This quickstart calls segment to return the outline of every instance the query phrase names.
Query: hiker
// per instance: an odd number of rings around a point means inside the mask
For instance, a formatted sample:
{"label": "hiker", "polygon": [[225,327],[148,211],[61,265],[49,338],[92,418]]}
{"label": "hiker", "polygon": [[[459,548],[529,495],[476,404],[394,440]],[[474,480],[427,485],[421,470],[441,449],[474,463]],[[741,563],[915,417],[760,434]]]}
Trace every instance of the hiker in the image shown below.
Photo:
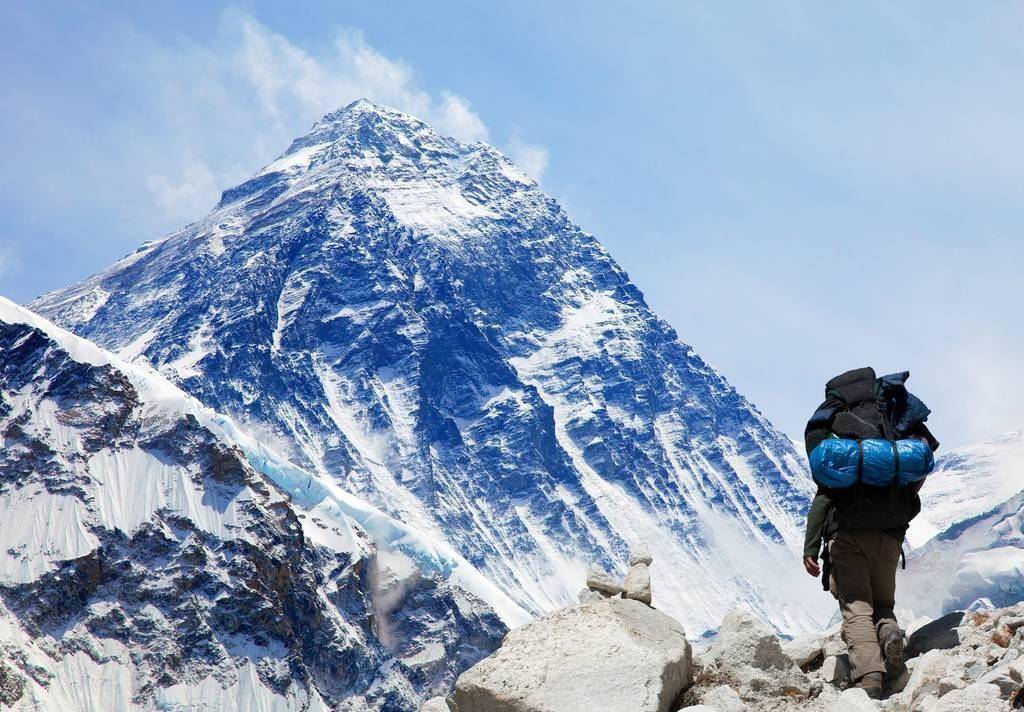
{"label": "hiker", "polygon": [[903,634],[894,615],[896,571],[909,522],[920,512],[921,504],[918,492],[934,464],[932,454],[940,445],[925,425],[930,409],[904,387],[909,371],[877,378],[872,368],[860,368],[841,374],[826,383],[826,399],[810,418],[805,431],[805,445],[818,488],[808,514],[803,561],[806,572],[813,576],[822,575],[823,587],[838,600],[842,616],[842,636],[848,647],[853,680],[873,699],[881,698],[887,679],[891,685],[903,671]]}

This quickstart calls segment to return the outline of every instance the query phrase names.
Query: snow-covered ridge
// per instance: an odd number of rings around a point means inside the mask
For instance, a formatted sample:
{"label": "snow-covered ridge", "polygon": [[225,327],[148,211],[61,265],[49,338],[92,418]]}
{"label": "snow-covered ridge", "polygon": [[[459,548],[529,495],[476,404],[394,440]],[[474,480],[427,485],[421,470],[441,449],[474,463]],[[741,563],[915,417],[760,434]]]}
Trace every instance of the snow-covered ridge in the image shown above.
{"label": "snow-covered ridge", "polygon": [[237,429],[235,423],[190,398],[150,368],[122,360],[0,298],[0,510],[5,522],[0,563],[0,660],[4,704],[19,709],[132,710],[193,708],[198,704],[270,710],[335,709],[339,703],[408,712],[419,708],[422,696],[443,692],[456,674],[495,646],[506,628],[483,601],[452,582],[494,597],[509,618],[525,615],[455,553],[327,482],[327,486]]}
{"label": "snow-covered ridge", "polygon": [[1017,430],[978,444],[959,448],[937,458],[936,470],[927,480],[921,492],[922,512],[912,523],[908,536],[909,543],[915,547],[921,546],[947,529],[991,510],[1024,490],[1024,431]]}
{"label": "snow-covered ridge", "polygon": [[899,593],[907,606],[919,613],[935,615],[968,606],[978,598],[987,598],[996,605],[1010,605],[1024,598],[1024,432],[1014,431],[980,444],[956,449],[938,460],[936,471],[929,477],[921,491],[922,512],[912,523],[907,539],[917,547],[910,555]]}
{"label": "snow-covered ridge", "polygon": [[[155,370],[143,364],[128,362],[65,330],[0,295],[0,322],[27,324],[47,334],[65,349],[74,360],[93,365],[109,365],[126,375],[148,404],[171,412],[191,415],[202,425],[220,436],[224,443],[241,448],[250,464],[283,491],[295,504],[335,523],[350,533],[353,525],[367,532],[378,546],[407,554],[425,571],[437,573],[488,602],[508,625],[519,625],[530,617],[446,543],[415,530],[342,489],[336,482],[326,481],[295,465],[240,429],[230,417],[217,413],[183,392]],[[357,546],[356,538],[349,534],[346,543],[350,549]]]}

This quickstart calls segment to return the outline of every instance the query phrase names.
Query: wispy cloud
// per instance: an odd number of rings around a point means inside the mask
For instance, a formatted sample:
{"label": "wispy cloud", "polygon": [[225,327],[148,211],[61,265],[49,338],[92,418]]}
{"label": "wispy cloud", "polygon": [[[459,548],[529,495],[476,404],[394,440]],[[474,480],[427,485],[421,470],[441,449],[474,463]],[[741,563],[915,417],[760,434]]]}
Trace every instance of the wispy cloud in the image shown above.
{"label": "wispy cloud", "polygon": [[[341,31],[327,49],[316,54],[299,46],[242,12],[235,10],[225,13],[217,42],[206,45],[193,44],[151,48],[146,65],[147,81],[157,88],[154,100],[162,109],[169,140],[182,144],[174,160],[147,174],[146,184],[158,209],[181,220],[199,215],[216,201],[217,191],[245,177],[261,162],[270,161],[294,137],[325,113],[362,97],[414,114],[441,131],[465,142],[486,141],[489,136],[488,128],[467,99],[447,90],[434,95],[418,87],[413,69],[404,61],[386,56],[368,44],[358,31]],[[534,150],[531,166],[537,168]]]}
{"label": "wispy cloud", "polygon": [[549,154],[545,147],[525,141],[517,132],[506,145],[506,151],[513,162],[535,180],[540,182],[547,168],[549,160]]}
{"label": "wispy cloud", "polygon": [[[102,65],[105,90],[124,97],[132,111],[111,111],[68,122],[61,100],[42,93],[27,95],[11,112],[24,114],[11,119],[12,125],[29,124],[47,138],[30,151],[14,145],[6,166],[0,169],[0,187],[24,214],[57,208],[70,215],[91,215],[108,223],[108,238],[123,241],[118,252],[200,217],[217,203],[220,191],[238,183],[283,152],[293,138],[305,132],[321,116],[362,97],[416,115],[440,131],[465,142],[492,140],[488,127],[467,98],[449,90],[427,91],[408,62],[374,49],[357,30],[339,30],[330,42],[316,49],[304,48],[241,10],[227,10],[209,39],[159,40],[131,25],[112,24],[109,53]],[[534,177],[542,174],[547,153],[518,139],[510,147]],[[69,166],[62,172],[17,170],[15,166],[57,164]]]}
{"label": "wispy cloud", "polygon": [[314,54],[296,45],[282,35],[274,32],[250,16],[238,11],[230,11],[225,16],[225,31],[232,39],[229,56],[209,55],[217,63],[223,91],[235,83],[255,91],[263,114],[280,126],[293,130],[296,119],[303,118],[308,121],[357,98],[364,97],[416,115],[432,124],[440,130],[466,142],[486,140],[489,135],[483,121],[471,108],[468,100],[446,90],[435,96],[417,87],[413,69],[402,60],[387,57],[369,45],[357,31],[342,31],[327,52]]}

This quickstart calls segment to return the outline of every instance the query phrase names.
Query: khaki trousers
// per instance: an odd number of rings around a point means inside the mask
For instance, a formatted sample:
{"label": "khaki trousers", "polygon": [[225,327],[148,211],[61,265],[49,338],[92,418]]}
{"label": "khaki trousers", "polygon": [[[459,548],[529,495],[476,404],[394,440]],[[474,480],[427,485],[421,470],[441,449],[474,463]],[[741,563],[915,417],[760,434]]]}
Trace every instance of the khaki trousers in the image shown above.
{"label": "khaki trousers", "polygon": [[829,543],[831,563],[830,590],[839,602],[843,619],[842,636],[848,647],[853,679],[857,680],[866,674],[874,672],[886,673],[880,643],[890,631],[899,629],[893,610],[894,605],[896,572],[901,550],[901,540],[883,531],[855,531],[845,530],[837,533]]}

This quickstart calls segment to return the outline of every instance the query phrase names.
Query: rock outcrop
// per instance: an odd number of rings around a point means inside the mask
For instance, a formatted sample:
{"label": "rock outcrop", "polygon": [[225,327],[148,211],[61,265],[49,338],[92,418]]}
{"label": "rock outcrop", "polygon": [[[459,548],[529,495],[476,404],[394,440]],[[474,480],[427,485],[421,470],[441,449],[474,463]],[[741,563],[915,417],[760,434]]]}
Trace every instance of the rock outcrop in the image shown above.
{"label": "rock outcrop", "polygon": [[726,616],[716,639],[702,660],[707,668],[713,669],[721,676],[730,681],[741,694],[748,697],[773,696],[807,697],[810,689],[810,680],[782,649],[780,639],[765,625],[745,611],[735,611]]}
{"label": "rock outcrop", "polygon": [[1024,602],[1010,608],[961,612],[920,626],[912,635],[914,656],[906,661],[904,673],[890,684],[883,701],[872,700],[850,680],[850,665],[838,626],[819,636],[808,635],[784,642],[752,614],[738,610],[727,615],[715,639],[705,652],[693,659],[681,625],[669,617],[637,601],[587,589],[596,601],[560,610],[511,632],[497,652],[460,675],[452,696],[430,700],[421,712],[738,712],[995,712],[1024,708]]}
{"label": "rock outcrop", "polygon": [[607,600],[564,608],[508,633],[499,651],[461,674],[449,702],[456,712],[594,712],[598,710],[641,712],[673,712],[692,679],[691,649],[680,622],[635,600],[612,598]]}

